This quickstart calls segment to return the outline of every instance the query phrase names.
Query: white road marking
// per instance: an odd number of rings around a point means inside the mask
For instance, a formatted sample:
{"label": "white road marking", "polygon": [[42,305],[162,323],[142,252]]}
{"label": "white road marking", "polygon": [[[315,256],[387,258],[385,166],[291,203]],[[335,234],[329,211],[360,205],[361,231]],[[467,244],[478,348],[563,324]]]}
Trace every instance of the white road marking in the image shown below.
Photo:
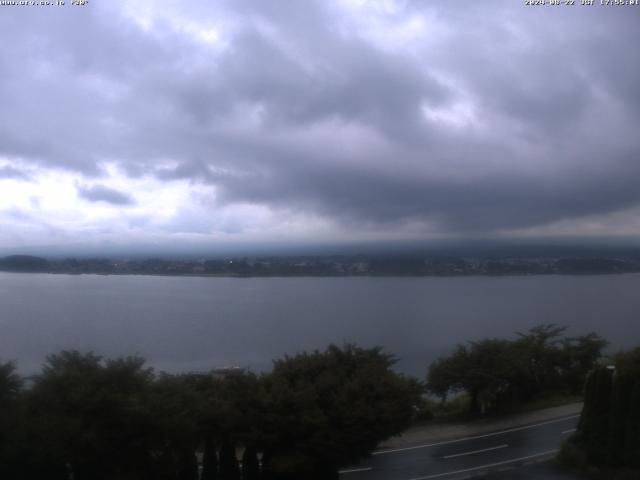
{"label": "white road marking", "polygon": [[544,456],[552,454],[558,452],[557,448],[556,450],[551,450],[531,455],[514,459],[503,461],[471,468],[454,471],[447,472],[426,476],[413,478],[409,480],[427,480],[452,475],[490,468],[507,464]]}
{"label": "white road marking", "polygon": [[482,449],[467,452],[455,454],[444,456],[441,458],[446,459],[447,459],[470,455],[500,449],[507,448],[509,444],[504,444],[499,446]]}
{"label": "white road marking", "polygon": [[372,469],[371,467],[365,467],[363,468],[349,469],[345,470],[341,470],[337,473],[341,474],[344,474],[361,472],[373,470]]}
{"label": "white road marking", "polygon": [[425,448],[462,442],[465,441],[489,437],[538,427],[550,424],[562,422],[571,419],[577,418],[581,415],[577,414],[577,415],[568,416],[562,418],[525,426],[513,428],[497,432],[480,435],[465,437],[457,439],[428,444],[419,445],[408,447],[376,451],[372,452],[372,455],[379,455],[399,452]]}
{"label": "white road marking", "polygon": [[562,431],[561,434],[563,435],[574,432],[578,429],[574,428],[572,429],[570,429]]}

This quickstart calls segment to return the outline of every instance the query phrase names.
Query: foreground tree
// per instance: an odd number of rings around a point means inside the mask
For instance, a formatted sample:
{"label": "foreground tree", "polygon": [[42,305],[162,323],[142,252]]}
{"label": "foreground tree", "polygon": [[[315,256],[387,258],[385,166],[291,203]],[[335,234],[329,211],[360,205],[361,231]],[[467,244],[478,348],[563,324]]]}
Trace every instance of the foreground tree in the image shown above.
{"label": "foreground tree", "polygon": [[204,442],[203,459],[201,480],[218,480],[218,463],[217,454],[214,441],[211,435],[207,435]]}
{"label": "foreground tree", "polygon": [[59,354],[50,356],[43,368],[43,373],[36,379],[28,399],[29,414],[33,422],[33,447],[47,453],[46,468],[55,471],[65,471],[76,480],[122,478],[149,478],[150,466],[150,420],[144,408],[144,396],[152,379],[151,371],[142,367],[145,361],[136,357],[104,361],[98,356],[71,351],[64,351]]}
{"label": "foreground tree", "polygon": [[588,375],[585,387],[584,407],[577,430],[582,444],[590,457],[596,459],[598,463],[602,463],[606,457],[607,449],[603,442],[608,436],[611,412],[612,376],[612,371],[603,366],[599,366]]}
{"label": "foreground tree", "polygon": [[[325,351],[286,357],[275,362],[273,372],[259,377],[248,372],[213,372],[209,374],[155,375],[138,356],[109,360],[93,354],[65,351],[49,357],[30,389],[24,390],[12,364],[0,364],[0,473],[2,479],[95,480],[237,480],[302,478],[324,480],[337,477],[337,467],[357,460],[370,453],[380,441],[400,432],[410,424],[422,393],[421,384],[392,372],[393,357],[377,349],[362,349],[348,344],[342,348],[331,346]],[[197,456],[203,456],[202,473],[198,472]],[[242,468],[237,458],[242,453]]]}
{"label": "foreground tree", "polygon": [[607,342],[594,333],[575,338],[560,337],[566,328],[553,325],[540,325],[519,336],[516,340],[488,339],[472,342],[467,345],[459,345],[450,356],[438,359],[430,365],[428,376],[428,390],[433,394],[445,399],[447,395],[465,392],[469,397],[469,413],[476,413],[491,408],[498,409],[525,401],[547,392],[558,393],[578,393],[589,370],[593,367]]}
{"label": "foreground tree", "polygon": [[150,445],[154,467],[153,477],[162,480],[197,480],[197,467],[196,452],[203,438],[201,424],[201,411],[204,401],[202,391],[202,384],[208,378],[191,374],[171,375],[162,373],[149,388],[146,406],[148,412],[152,419],[151,428],[153,440]]}
{"label": "foreground tree", "polygon": [[471,342],[469,346],[459,345],[451,356],[440,359],[433,363],[429,370],[429,390],[444,399],[450,393],[465,392],[469,394],[470,402],[470,413],[477,413],[496,403],[499,396],[505,395],[514,383],[509,381],[517,377],[518,360],[515,354],[513,344],[507,341],[496,339],[489,339],[477,342]]}
{"label": "foreground tree", "polygon": [[292,478],[325,479],[337,478],[337,467],[359,460],[369,454],[380,441],[399,433],[410,424],[422,393],[422,387],[416,382],[395,373],[390,369],[395,361],[392,356],[382,353],[381,348],[365,349],[347,345],[342,348],[331,346],[323,352],[305,353],[275,361],[272,374],[263,379],[268,396],[267,421],[271,423],[271,438],[266,438],[268,467],[279,478]]}
{"label": "foreground tree", "polygon": [[4,363],[0,362],[0,407],[5,408],[13,404],[18,396],[22,385],[22,381],[20,377],[16,372],[16,365],[12,362],[8,362]]}
{"label": "foreground tree", "polygon": [[589,463],[599,466],[611,467],[640,468],[640,347],[617,355],[611,368],[601,366],[590,372],[585,388],[585,402],[576,434],[571,438],[571,444],[585,453]]}
{"label": "foreground tree", "polygon": [[608,342],[594,332],[582,336],[566,338],[562,340],[562,356],[561,363],[564,368],[562,372],[561,379],[570,389],[572,393],[581,393],[583,390],[586,376],[594,367],[601,357],[602,350],[607,346]]}
{"label": "foreground tree", "polygon": [[257,457],[258,453],[256,446],[251,446],[246,448],[243,454],[242,461],[242,480],[258,480],[260,477],[259,462]]}
{"label": "foreground tree", "polygon": [[19,457],[19,449],[20,445],[25,443],[23,436],[22,425],[19,417],[21,414],[19,402],[19,398],[22,386],[22,380],[16,372],[16,368],[14,362],[8,362],[4,363],[0,363],[0,478],[10,478],[16,475],[20,468],[21,459]]}

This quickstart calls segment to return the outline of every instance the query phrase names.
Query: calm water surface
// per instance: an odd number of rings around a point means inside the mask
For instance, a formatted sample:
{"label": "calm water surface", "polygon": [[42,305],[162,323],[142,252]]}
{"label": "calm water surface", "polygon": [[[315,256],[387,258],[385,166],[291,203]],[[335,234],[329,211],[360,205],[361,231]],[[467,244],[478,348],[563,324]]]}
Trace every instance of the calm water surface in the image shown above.
{"label": "calm water surface", "polygon": [[257,371],[269,368],[271,360],[286,353],[325,347],[328,343],[355,342],[363,346],[381,345],[399,357],[398,370],[423,377],[429,362],[453,348],[457,342],[493,336],[507,337],[541,322],[568,325],[570,334],[581,334],[594,330],[609,339],[614,349],[640,344],[640,275],[431,278],[220,278],[22,274],[0,273],[0,360],[17,360],[23,373],[37,370],[47,354],[70,348],[93,351],[107,356],[141,354],[155,367],[171,371],[198,370],[215,366],[240,365]]}

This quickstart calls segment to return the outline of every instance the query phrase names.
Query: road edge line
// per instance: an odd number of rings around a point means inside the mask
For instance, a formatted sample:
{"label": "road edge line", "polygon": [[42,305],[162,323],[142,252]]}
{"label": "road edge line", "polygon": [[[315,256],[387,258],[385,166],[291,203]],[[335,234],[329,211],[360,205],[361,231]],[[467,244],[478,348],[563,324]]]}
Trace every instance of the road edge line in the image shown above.
{"label": "road edge line", "polygon": [[509,460],[479,466],[455,471],[447,472],[420,477],[416,477],[409,480],[426,480],[464,473],[485,469],[492,468],[497,466],[509,464],[556,453],[560,450],[556,449],[551,450],[527,456]]}
{"label": "road edge line", "polygon": [[371,455],[380,455],[412,450],[437,446],[484,438],[509,433],[556,423],[580,417],[580,414],[579,414],[569,416],[530,425],[522,426],[491,433],[464,437],[456,439],[433,443],[399,448],[381,450],[372,452]]}

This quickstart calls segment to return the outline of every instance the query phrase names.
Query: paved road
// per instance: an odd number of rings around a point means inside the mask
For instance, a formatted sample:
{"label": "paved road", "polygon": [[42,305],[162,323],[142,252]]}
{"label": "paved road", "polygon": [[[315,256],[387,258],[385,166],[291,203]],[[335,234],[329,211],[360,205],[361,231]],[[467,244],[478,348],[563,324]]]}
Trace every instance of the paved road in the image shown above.
{"label": "paved road", "polygon": [[[490,478],[503,478],[499,472],[508,471],[552,458],[562,442],[576,427],[579,415],[571,415],[533,424],[462,438],[377,451],[368,460],[341,471],[341,480],[429,480],[433,479],[450,480],[480,476],[490,474]],[[546,478],[545,474],[539,478]]]}
{"label": "paved road", "polygon": [[494,472],[475,477],[476,480],[568,480],[584,480],[585,477],[575,472],[569,472],[558,467],[554,462],[549,461],[545,461],[534,464],[521,466],[514,466],[513,468],[498,472]]}

